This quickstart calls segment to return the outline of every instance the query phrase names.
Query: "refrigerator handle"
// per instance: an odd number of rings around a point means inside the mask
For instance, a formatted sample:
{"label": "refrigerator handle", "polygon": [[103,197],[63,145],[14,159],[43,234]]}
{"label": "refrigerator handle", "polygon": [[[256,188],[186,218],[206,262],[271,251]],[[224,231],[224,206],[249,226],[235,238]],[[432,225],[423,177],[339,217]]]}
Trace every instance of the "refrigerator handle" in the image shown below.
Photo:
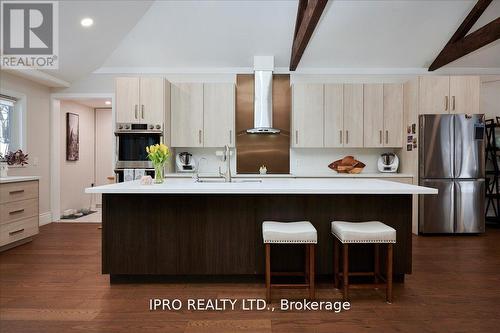
{"label": "refrigerator handle", "polygon": [[454,119],[454,125],[453,148],[452,153],[453,151],[453,157],[452,161],[454,166],[453,170],[454,172],[453,177],[457,177],[461,174],[462,170],[462,157],[463,151],[462,140],[458,139],[462,136],[461,127],[462,129],[459,119],[460,115],[455,115],[453,121]]}

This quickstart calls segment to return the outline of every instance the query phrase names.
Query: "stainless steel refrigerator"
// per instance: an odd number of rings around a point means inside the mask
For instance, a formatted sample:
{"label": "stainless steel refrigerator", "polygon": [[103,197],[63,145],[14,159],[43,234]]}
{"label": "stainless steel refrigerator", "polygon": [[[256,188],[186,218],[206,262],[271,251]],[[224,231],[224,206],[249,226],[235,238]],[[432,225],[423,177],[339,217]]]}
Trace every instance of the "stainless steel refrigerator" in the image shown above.
{"label": "stainless steel refrigerator", "polygon": [[458,114],[456,115],[421,115],[419,119],[420,140],[419,151],[419,185],[437,188],[439,192],[437,195],[427,195],[419,197],[419,233],[483,233],[485,228],[484,206],[485,198],[485,178],[484,115],[472,115]]}

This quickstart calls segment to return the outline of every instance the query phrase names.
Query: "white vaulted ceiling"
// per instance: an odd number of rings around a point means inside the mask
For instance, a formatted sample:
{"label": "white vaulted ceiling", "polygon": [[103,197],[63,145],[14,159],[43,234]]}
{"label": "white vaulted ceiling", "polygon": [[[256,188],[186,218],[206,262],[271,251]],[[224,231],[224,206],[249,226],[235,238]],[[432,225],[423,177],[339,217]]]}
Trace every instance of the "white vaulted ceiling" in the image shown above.
{"label": "white vaulted ceiling", "polygon": [[[298,0],[268,1],[223,0],[219,1],[157,1],[152,3],[145,1],[62,1],[60,8],[60,54],[61,68],[53,75],[71,81],[93,71],[99,73],[184,72],[237,70],[253,67],[253,55],[275,55],[275,67],[288,68]],[[330,0],[298,67],[298,71],[340,69],[386,68],[391,69],[422,69],[428,67],[475,4],[477,0],[440,0],[386,1]],[[449,65],[448,68],[482,68],[500,70],[500,40]],[[500,0],[494,0],[473,29],[474,30],[500,16]],[[95,24],[91,29],[83,29],[79,22],[83,16],[93,17]]]}
{"label": "white vaulted ceiling", "polygon": [[[121,41],[144,15],[154,1],[105,1],[61,0],[59,4],[59,70],[46,70],[45,72],[61,79],[71,82],[86,76],[102,65],[111,52],[118,46]],[[86,17],[92,17],[95,25],[89,28],[83,28],[79,22]]]}

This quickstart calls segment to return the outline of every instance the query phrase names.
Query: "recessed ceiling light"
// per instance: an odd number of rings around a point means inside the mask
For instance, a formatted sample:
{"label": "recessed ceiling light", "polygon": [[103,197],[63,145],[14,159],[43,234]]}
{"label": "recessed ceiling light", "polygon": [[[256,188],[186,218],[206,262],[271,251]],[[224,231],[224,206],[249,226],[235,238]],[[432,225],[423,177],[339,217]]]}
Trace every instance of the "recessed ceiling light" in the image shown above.
{"label": "recessed ceiling light", "polygon": [[106,106],[107,105],[111,105],[111,101],[105,101]]}
{"label": "recessed ceiling light", "polygon": [[83,18],[81,21],[81,25],[84,27],[89,27],[93,25],[93,19],[88,17],[87,18]]}

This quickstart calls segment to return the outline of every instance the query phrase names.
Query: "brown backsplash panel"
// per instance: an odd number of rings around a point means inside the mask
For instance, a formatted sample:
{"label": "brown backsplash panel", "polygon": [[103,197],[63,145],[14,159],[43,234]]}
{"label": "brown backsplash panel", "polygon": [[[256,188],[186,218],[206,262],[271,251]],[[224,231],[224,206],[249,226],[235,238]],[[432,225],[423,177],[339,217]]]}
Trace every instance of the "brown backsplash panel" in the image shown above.
{"label": "brown backsplash panel", "polygon": [[281,130],[281,134],[250,134],[246,133],[247,129],[253,128],[254,122],[254,74],[237,74],[236,99],[236,136],[237,158],[237,173],[258,173],[261,165],[266,165],[269,174],[288,174],[290,161],[290,128],[291,106],[291,97],[290,76],[286,74],[273,74],[273,127]]}

